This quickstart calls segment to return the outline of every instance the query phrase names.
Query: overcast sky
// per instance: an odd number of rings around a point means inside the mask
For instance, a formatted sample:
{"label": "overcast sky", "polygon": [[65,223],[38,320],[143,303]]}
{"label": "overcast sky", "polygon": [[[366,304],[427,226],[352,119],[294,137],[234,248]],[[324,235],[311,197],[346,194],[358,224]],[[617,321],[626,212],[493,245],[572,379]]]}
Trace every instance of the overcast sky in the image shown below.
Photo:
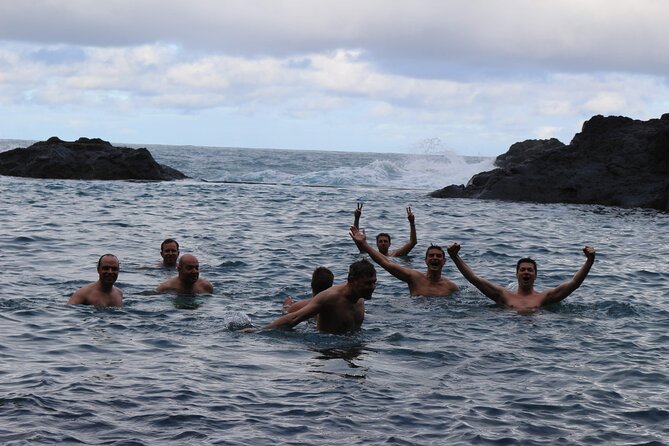
{"label": "overcast sky", "polygon": [[556,137],[567,144],[585,120],[594,115],[622,115],[645,120],[669,113],[669,2],[662,0],[326,0],[2,0],[0,7],[0,138],[32,139],[98,137],[114,142],[385,152],[415,152],[448,149],[464,155],[499,155],[519,140]]}

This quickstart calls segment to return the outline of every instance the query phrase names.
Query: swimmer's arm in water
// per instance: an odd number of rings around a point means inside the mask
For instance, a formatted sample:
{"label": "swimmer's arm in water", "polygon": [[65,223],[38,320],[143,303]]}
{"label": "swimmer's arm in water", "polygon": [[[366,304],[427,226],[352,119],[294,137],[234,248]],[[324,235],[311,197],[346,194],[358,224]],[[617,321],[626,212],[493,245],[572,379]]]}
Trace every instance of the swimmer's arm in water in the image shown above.
{"label": "swimmer's arm in water", "polygon": [[587,276],[594,262],[596,253],[594,247],[587,246],[582,250],[586,256],[586,261],[572,279],[554,288],[547,291],[541,305],[546,305],[558,302],[566,298],[581,285]]}
{"label": "swimmer's arm in water", "polygon": [[416,246],[417,242],[417,236],[415,224],[415,217],[410,207],[406,207],[407,214],[407,218],[409,222],[410,226],[410,240],[405,244],[393,252],[391,256],[402,256],[406,255]]}
{"label": "swimmer's arm in water", "polygon": [[318,297],[324,293],[320,293],[317,297],[310,299],[307,304],[297,311],[287,314],[279,318],[262,328],[261,330],[275,329],[280,328],[291,328],[303,321],[315,316],[321,312],[323,307],[322,300]]}
{"label": "swimmer's arm in water", "polygon": [[458,269],[465,278],[480,291],[486,296],[499,304],[506,304],[506,300],[504,296],[505,289],[499,285],[477,276],[469,266],[463,261],[459,255],[460,246],[458,243],[454,243],[447,248],[447,250],[449,255]]}
{"label": "swimmer's arm in water", "polygon": [[395,263],[379,252],[370,246],[366,239],[366,235],[353,226],[351,226],[349,235],[363,251],[370,255],[373,260],[391,274],[398,279],[408,283],[412,281],[412,274],[414,273],[411,269],[403,267]]}

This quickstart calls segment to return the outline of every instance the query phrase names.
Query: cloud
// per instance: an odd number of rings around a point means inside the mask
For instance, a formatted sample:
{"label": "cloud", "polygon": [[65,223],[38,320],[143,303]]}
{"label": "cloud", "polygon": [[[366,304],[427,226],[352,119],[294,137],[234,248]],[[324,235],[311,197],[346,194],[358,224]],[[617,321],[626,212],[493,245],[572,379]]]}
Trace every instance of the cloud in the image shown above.
{"label": "cloud", "polygon": [[489,1],[485,0],[370,0],[360,1],[252,0],[157,0],[92,2],[88,0],[25,0],[0,3],[0,103],[9,111],[0,117],[9,129],[27,129],[30,125],[17,121],[33,114],[55,113],[50,122],[76,123],[78,128],[104,118],[108,130],[128,134],[147,132],[161,136],[159,119],[149,120],[148,115],[184,123],[181,131],[199,135],[204,131],[195,122],[215,123],[224,118],[236,124],[228,129],[227,137],[260,138],[257,126],[267,126],[287,139],[253,139],[255,146],[292,145],[312,137],[312,147],[334,145],[402,148],[437,136],[453,147],[498,153],[517,140],[541,136],[568,139],[592,114],[621,114],[646,119],[664,113],[669,103],[668,61],[669,41],[663,37],[669,3],[647,0],[631,3],[606,0]]}
{"label": "cloud", "polygon": [[419,0],[403,1],[367,0],[363,2],[348,0],[331,1],[289,0],[274,1],[248,0],[241,2],[234,0],[143,1],[119,0],[92,3],[87,0],[25,0],[0,4],[0,39],[44,44],[59,43],[78,46],[137,46],[159,42],[173,43],[189,49],[247,57],[283,57],[345,49],[364,48],[371,61],[403,73],[423,71],[428,78],[469,67],[514,70],[518,68],[578,72],[596,69],[663,74],[668,71],[669,40],[664,38],[665,17],[669,16],[669,4],[652,0],[629,2],[557,0],[540,1],[514,0],[495,2],[484,0]]}

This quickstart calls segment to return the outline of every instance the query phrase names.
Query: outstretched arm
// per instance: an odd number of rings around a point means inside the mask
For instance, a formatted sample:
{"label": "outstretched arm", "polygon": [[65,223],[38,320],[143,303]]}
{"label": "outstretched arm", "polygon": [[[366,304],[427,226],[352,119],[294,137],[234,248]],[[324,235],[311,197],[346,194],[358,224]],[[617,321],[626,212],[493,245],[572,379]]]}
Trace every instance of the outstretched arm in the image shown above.
{"label": "outstretched arm", "polygon": [[582,249],[586,257],[586,261],[583,265],[570,281],[564,283],[555,288],[548,290],[542,304],[545,305],[561,301],[567,297],[581,285],[585,279],[594,263],[596,253],[594,247],[586,246]]}
{"label": "outstretched arm", "polygon": [[351,226],[349,234],[361,251],[367,253],[374,261],[399,280],[409,283],[413,272],[412,270],[401,266],[391,261],[385,256],[370,246],[366,240],[366,236],[364,232],[359,230],[353,226]]}
{"label": "outstretched arm", "polygon": [[499,304],[505,304],[504,289],[503,287],[480,277],[476,275],[473,271],[459,256],[460,245],[458,243],[454,243],[447,248],[447,250],[449,255],[458,269],[467,280],[486,296]]}
{"label": "outstretched arm", "polygon": [[409,222],[410,226],[410,240],[405,244],[393,252],[392,256],[402,256],[406,255],[416,246],[417,242],[417,237],[415,223],[415,217],[412,212],[411,207],[406,207],[407,214],[407,218]]}
{"label": "outstretched arm", "polygon": [[296,311],[287,314],[279,318],[262,328],[262,330],[281,328],[291,328],[303,321],[317,315],[322,309],[321,299],[311,298],[306,304]]}

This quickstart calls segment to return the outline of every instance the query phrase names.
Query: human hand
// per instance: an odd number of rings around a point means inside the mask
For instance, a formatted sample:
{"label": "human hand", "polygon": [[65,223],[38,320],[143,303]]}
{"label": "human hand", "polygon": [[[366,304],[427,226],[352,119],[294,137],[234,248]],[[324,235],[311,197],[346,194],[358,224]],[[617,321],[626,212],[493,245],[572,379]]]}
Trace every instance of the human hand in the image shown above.
{"label": "human hand", "polygon": [[594,247],[589,246],[585,246],[583,249],[583,251],[586,256],[588,260],[590,260],[594,261],[596,253]]}
{"label": "human hand", "polygon": [[458,255],[461,245],[456,242],[447,247],[447,251],[449,255],[449,256],[453,257],[457,255]]}
{"label": "human hand", "polygon": [[356,210],[355,208],[354,215],[356,219],[359,219],[362,213],[363,203],[357,203]]}
{"label": "human hand", "polygon": [[365,231],[364,229],[360,230],[356,227],[351,225],[349,234],[354,241],[362,243],[366,242],[366,236]]}
{"label": "human hand", "polygon": [[411,207],[407,207],[406,210],[407,214],[407,218],[411,225],[413,225],[415,221],[415,217],[412,211]]}

